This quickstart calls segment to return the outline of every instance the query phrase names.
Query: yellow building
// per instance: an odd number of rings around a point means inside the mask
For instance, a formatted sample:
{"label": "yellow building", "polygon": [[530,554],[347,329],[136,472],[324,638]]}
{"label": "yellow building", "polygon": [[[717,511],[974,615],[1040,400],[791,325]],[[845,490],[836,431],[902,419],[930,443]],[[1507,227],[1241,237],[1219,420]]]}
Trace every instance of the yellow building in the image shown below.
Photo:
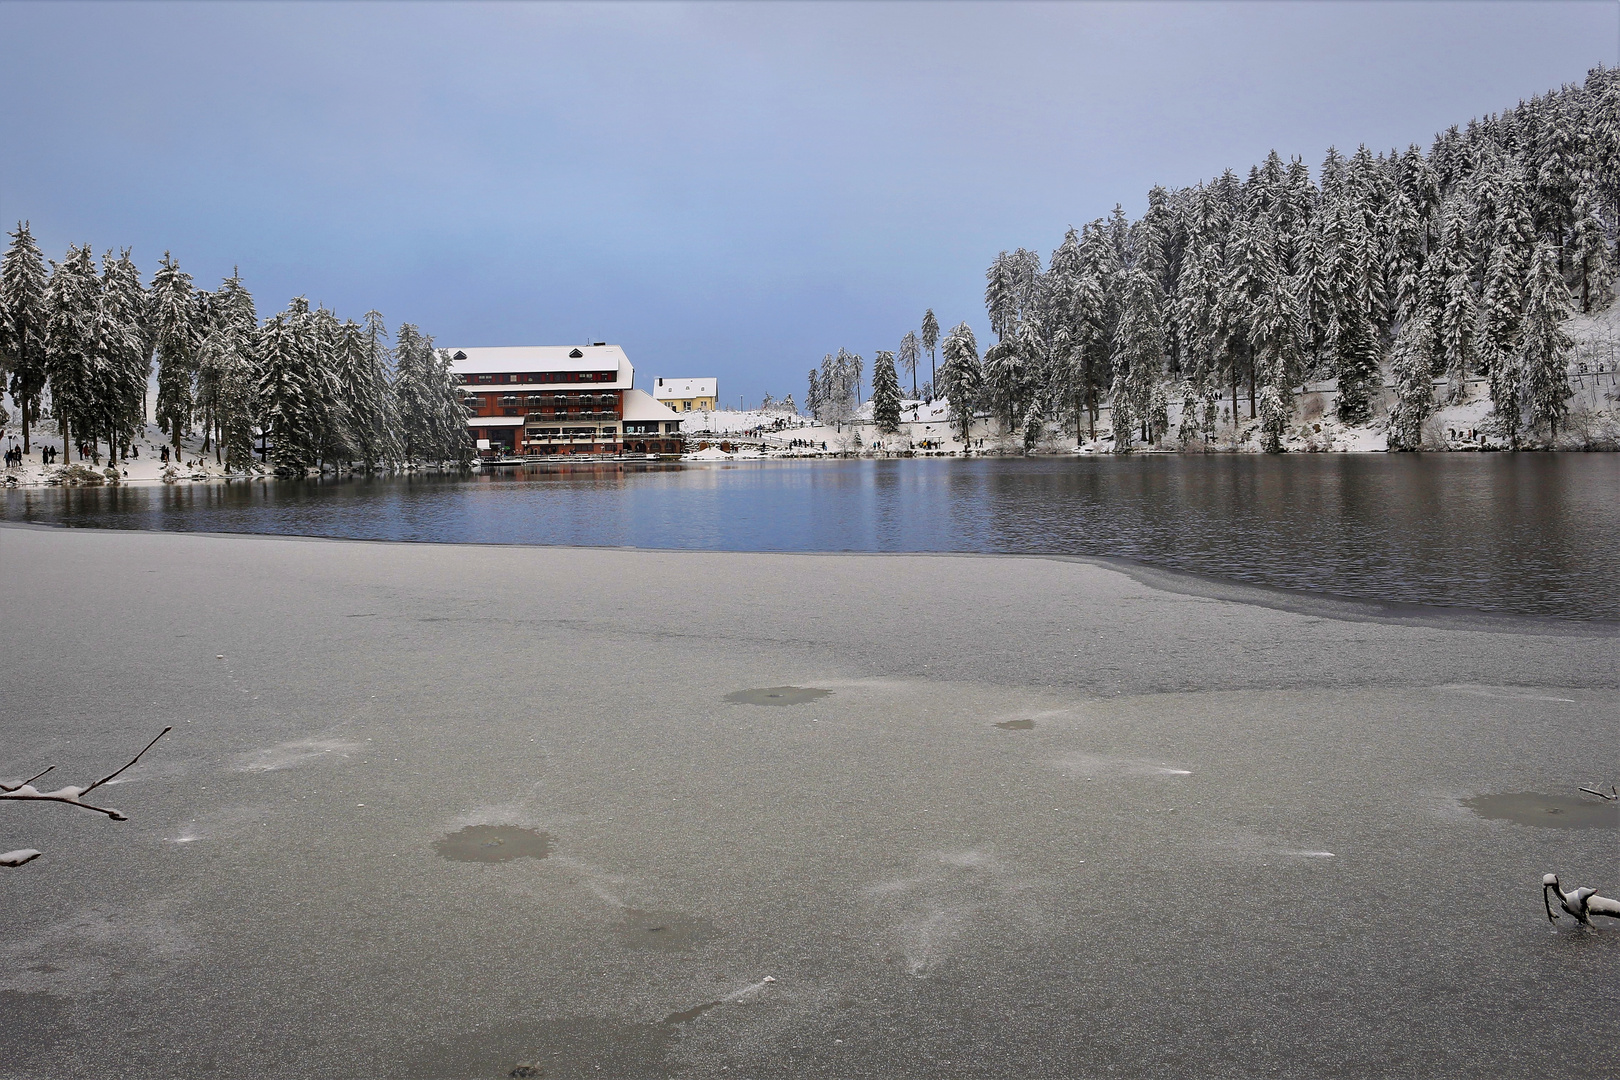
{"label": "yellow building", "polygon": [[657,378],[653,390],[653,396],[655,400],[678,413],[702,410],[715,410],[718,406],[718,378]]}

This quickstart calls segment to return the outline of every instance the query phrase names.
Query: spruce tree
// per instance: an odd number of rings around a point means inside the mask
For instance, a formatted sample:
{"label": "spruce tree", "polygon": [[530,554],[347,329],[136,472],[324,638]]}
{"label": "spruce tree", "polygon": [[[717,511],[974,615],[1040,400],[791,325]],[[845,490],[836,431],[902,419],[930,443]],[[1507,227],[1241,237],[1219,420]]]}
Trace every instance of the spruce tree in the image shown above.
{"label": "spruce tree", "polygon": [[952,419],[960,425],[961,439],[966,449],[970,445],[969,440],[974,412],[981,393],[983,377],[975,337],[970,327],[964,322],[953,328],[943,343],[942,350],[945,362],[939,373],[945,398],[949,402]]}
{"label": "spruce tree", "polygon": [[992,331],[997,334],[998,340],[1004,341],[1012,334],[1017,321],[1019,307],[1014,264],[1007,252],[1001,251],[986,272],[987,284],[985,294],[985,301]]}
{"label": "spruce tree", "polygon": [[1467,376],[1477,367],[1476,340],[1479,312],[1474,290],[1473,264],[1464,209],[1460,198],[1452,198],[1446,208],[1437,249],[1431,261],[1432,296],[1428,301],[1432,313],[1438,316],[1438,325],[1432,328],[1439,367],[1448,380],[1447,401],[1454,404],[1465,400]]}
{"label": "spruce tree", "polygon": [[313,351],[306,341],[308,305],[304,298],[296,298],[287,309],[270,318],[262,329],[259,345],[259,368],[256,388],[261,424],[272,446],[270,461],[278,473],[301,473],[314,462],[317,408],[313,401],[317,393],[309,363]]}
{"label": "spruce tree", "polygon": [[1571,245],[1574,279],[1580,300],[1580,312],[1587,313],[1603,306],[1611,297],[1615,268],[1602,223],[1593,211],[1589,202],[1583,198],[1576,208],[1573,240]]}
{"label": "spruce tree", "polygon": [[1531,427],[1548,427],[1550,445],[1556,445],[1558,427],[1568,412],[1567,400],[1571,395],[1568,377],[1568,363],[1573,341],[1560,325],[1570,315],[1571,297],[1558,267],[1558,250],[1552,243],[1544,241],[1537,246],[1533,257],[1523,327],[1523,379]]}
{"label": "spruce tree", "polygon": [[95,334],[102,383],[98,397],[99,428],[109,443],[109,459],[127,456],[129,445],[145,423],[145,393],[150,371],[150,355],[146,352],[144,326],[147,298],[127,248],[116,261],[110,251],[104,256],[99,308]]}
{"label": "spruce tree", "polygon": [[1416,450],[1420,446],[1424,421],[1434,412],[1433,379],[1436,363],[1435,349],[1436,333],[1427,308],[1420,306],[1402,326],[1392,350],[1392,377],[1395,385],[1396,402],[1391,411],[1387,440],[1391,450]]}
{"label": "spruce tree", "polygon": [[160,430],[170,435],[174,454],[180,455],[182,435],[190,430],[195,403],[195,333],[193,325],[194,302],[190,275],[183,273],[166,250],[151,286],[152,317],[158,365],[156,419]]}
{"label": "spruce tree", "polygon": [[1145,267],[1139,266],[1127,275],[1120,319],[1115,340],[1111,399],[1115,452],[1127,452],[1131,449],[1133,428],[1139,424],[1145,426],[1144,437],[1151,442],[1164,433],[1155,414],[1153,395],[1163,369],[1165,354],[1161,301],[1154,279]]}
{"label": "spruce tree", "polygon": [[252,467],[252,441],[256,391],[254,345],[257,335],[257,318],[254,300],[243,284],[237,270],[212,296],[206,333],[198,349],[199,383],[209,387],[208,413],[215,432],[216,456],[230,472],[244,472]]}
{"label": "spruce tree", "polygon": [[24,453],[30,452],[31,423],[38,415],[48,376],[46,337],[48,310],[46,301],[47,275],[42,255],[31,234],[28,222],[19,222],[17,228],[9,234],[12,241],[0,263],[0,374],[9,373],[9,393],[19,409]]}
{"label": "spruce tree", "polygon": [[875,354],[873,365],[872,386],[873,420],[879,431],[886,434],[894,434],[899,431],[901,397],[893,352],[880,351]]}
{"label": "spruce tree", "polygon": [[99,307],[100,284],[89,245],[70,246],[62,262],[53,266],[46,293],[46,361],[52,412],[63,440],[63,462],[71,461],[75,434],[83,441],[94,432],[94,396],[98,379],[95,325]]}

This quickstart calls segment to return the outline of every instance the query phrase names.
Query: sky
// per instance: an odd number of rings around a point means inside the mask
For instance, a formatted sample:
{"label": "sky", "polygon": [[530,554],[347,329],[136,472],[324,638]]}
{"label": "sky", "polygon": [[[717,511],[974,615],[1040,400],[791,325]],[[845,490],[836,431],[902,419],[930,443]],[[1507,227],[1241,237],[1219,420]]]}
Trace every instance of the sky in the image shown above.
{"label": "sky", "polygon": [[965,319],[985,341],[984,269],[999,251],[1023,245],[1048,254],[1067,230],[1123,206],[1136,217],[1151,185],[1183,186],[1261,161],[1271,148],[1315,166],[1328,148],[1428,146],[1436,132],[1620,62],[1620,2],[1517,3],[834,3],[32,3],[0,0],[0,223],[27,219],[48,258],[74,243],[130,248],[148,278],[166,249],[206,288],[239,267],[264,316],[300,294],[349,318],[376,308],[394,326],[411,321],[444,346],[621,343],[645,387],[656,377],[718,376],[724,401],[756,405],[763,394],[804,396],[806,373],[827,352],[892,350],[931,306],[945,328]]}

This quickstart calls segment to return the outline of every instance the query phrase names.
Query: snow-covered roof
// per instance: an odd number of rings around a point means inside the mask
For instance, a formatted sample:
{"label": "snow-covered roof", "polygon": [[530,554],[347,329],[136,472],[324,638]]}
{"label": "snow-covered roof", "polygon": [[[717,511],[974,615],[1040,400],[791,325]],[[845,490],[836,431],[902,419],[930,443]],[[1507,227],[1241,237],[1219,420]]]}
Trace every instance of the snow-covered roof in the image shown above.
{"label": "snow-covered roof", "polygon": [[659,400],[666,400],[678,398],[712,398],[717,397],[718,378],[657,378],[652,393]]}
{"label": "snow-covered roof", "polygon": [[525,418],[520,416],[500,416],[498,417],[470,417],[468,421],[469,427],[513,427],[522,426],[525,422]]}
{"label": "snow-covered roof", "polygon": [[627,421],[676,421],[682,418],[672,410],[655,400],[644,391],[637,389],[630,389],[623,396],[623,409],[622,420]]}
{"label": "snow-covered roof", "polygon": [[598,387],[629,387],[633,380],[633,367],[621,347],[616,345],[524,346],[447,348],[457,375],[544,372],[597,371],[616,371],[617,377],[613,383],[597,383]]}

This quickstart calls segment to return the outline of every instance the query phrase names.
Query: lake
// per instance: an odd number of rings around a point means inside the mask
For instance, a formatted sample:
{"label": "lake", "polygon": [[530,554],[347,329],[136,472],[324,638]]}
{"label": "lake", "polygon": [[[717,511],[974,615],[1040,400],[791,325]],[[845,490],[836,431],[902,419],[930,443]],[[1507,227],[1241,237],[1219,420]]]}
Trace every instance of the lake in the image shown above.
{"label": "lake", "polygon": [[1579,619],[1614,619],[1620,605],[1620,457],[1608,454],[1455,454],[1447,455],[1145,455],[1123,458],[828,460],[652,465],[617,463],[532,467],[471,476],[417,475],[313,481],[15,490],[0,499],[3,520],[99,528],[264,533],[389,540],[761,551],[1029,553],[1116,557],[1246,583],[1359,598]]}

